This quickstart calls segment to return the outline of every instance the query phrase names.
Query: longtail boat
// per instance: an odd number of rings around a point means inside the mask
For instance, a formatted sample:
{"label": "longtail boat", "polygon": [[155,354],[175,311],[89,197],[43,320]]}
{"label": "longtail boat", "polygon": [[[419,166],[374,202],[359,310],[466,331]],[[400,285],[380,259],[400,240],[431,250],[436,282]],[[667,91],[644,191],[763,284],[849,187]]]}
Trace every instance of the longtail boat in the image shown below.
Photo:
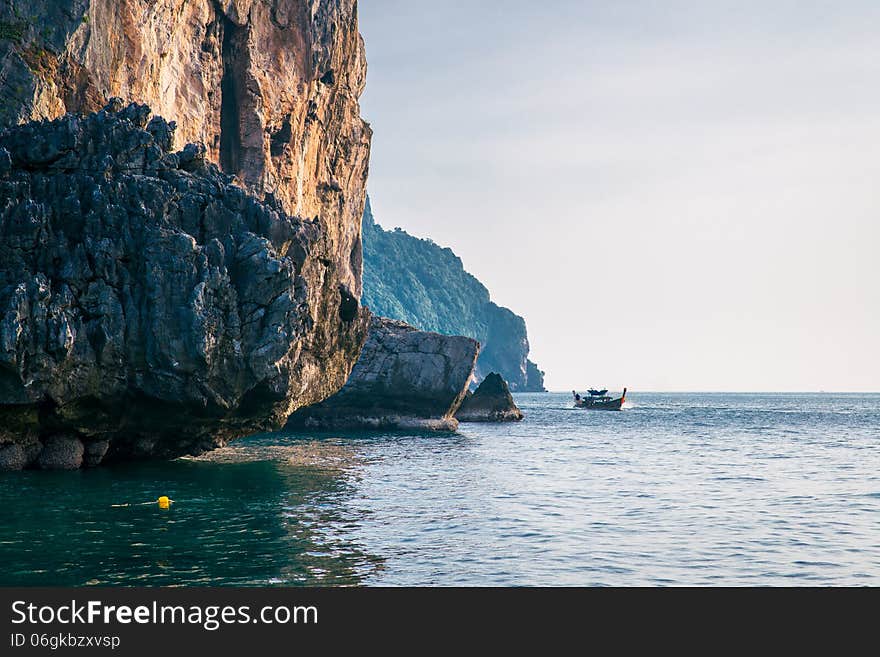
{"label": "longtail boat", "polygon": [[575,391],[573,391],[575,407],[588,410],[607,410],[620,411],[625,401],[627,389],[625,387],[620,397],[616,399],[607,395],[607,390],[589,390],[588,396],[582,397]]}

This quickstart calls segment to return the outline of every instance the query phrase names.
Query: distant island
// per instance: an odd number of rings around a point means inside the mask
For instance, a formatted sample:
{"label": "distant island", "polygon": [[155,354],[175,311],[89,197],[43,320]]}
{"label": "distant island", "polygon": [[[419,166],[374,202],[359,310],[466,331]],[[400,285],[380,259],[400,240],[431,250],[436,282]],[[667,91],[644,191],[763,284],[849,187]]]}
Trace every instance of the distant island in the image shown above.
{"label": "distant island", "polygon": [[403,321],[420,329],[448,335],[461,335],[477,339],[482,345],[475,372],[477,384],[491,372],[497,372],[507,381],[512,392],[544,391],[543,372],[529,358],[529,345],[525,320],[511,311],[492,302],[487,288],[477,279],[466,271],[461,260],[451,249],[442,247],[430,240],[417,238],[400,229],[386,230],[375,221],[368,197],[363,217],[363,247],[364,253],[363,302],[374,314]]}

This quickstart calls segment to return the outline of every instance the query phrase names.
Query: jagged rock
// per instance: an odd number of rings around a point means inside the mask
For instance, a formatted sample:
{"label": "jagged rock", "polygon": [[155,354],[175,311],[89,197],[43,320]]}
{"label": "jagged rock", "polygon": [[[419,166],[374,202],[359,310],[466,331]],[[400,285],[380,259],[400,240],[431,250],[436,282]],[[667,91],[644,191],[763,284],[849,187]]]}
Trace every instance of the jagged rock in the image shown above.
{"label": "jagged rock", "polygon": [[[0,146],[9,156],[10,168],[0,180],[0,419],[4,420],[0,443],[32,444],[36,436],[72,435],[74,440],[109,441],[108,459],[195,455],[244,434],[281,427],[292,409],[321,400],[342,386],[366,335],[368,316],[335,274],[321,222],[290,217],[275,202],[259,202],[204,159],[200,145],[170,153],[172,125],[151,114],[146,105],[114,103],[87,118],[69,114],[50,122],[33,122],[0,132]],[[53,439],[39,456],[40,467],[65,467],[84,458],[81,442],[78,457]],[[90,447],[86,464],[100,460],[97,447]],[[10,452],[9,463],[18,464],[18,452]]]}
{"label": "jagged rock", "polygon": [[453,430],[458,427],[454,414],[465,394],[472,375],[479,350],[479,343],[469,338],[418,331],[405,323],[373,316],[366,343],[348,381],[341,391],[318,405],[303,409],[291,416],[288,428],[340,429],[344,428]]}
{"label": "jagged rock", "polygon": [[37,460],[39,467],[45,470],[74,470],[80,468],[83,463],[84,447],[82,441],[73,436],[63,435],[56,435],[47,439]]}
{"label": "jagged rock", "polygon": [[468,393],[455,415],[458,420],[464,422],[492,422],[519,421],[523,419],[523,415],[520,409],[516,406],[507,384],[498,373],[489,373],[474,393]]}

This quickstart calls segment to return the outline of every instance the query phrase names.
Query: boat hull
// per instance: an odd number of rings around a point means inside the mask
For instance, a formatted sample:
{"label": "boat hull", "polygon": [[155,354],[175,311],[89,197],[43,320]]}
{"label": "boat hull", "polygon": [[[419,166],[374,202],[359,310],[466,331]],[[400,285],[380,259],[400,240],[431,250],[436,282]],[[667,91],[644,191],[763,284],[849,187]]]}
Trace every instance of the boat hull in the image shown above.
{"label": "boat hull", "polygon": [[614,400],[593,402],[589,400],[582,400],[578,402],[575,402],[576,407],[581,409],[590,410],[621,411],[625,400],[624,398],[620,398]]}

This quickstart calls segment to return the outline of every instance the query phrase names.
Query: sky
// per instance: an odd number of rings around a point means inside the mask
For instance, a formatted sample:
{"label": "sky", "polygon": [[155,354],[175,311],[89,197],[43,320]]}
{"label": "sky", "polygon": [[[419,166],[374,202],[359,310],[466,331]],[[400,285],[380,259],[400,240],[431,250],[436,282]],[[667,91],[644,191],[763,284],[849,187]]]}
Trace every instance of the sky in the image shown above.
{"label": "sky", "polygon": [[533,360],[545,371],[549,390],[595,386],[641,390],[880,391],[880,2],[676,1],[363,0],[358,4],[369,69],[361,112],[375,130],[368,188],[377,221],[452,248],[498,302],[526,318]]}

